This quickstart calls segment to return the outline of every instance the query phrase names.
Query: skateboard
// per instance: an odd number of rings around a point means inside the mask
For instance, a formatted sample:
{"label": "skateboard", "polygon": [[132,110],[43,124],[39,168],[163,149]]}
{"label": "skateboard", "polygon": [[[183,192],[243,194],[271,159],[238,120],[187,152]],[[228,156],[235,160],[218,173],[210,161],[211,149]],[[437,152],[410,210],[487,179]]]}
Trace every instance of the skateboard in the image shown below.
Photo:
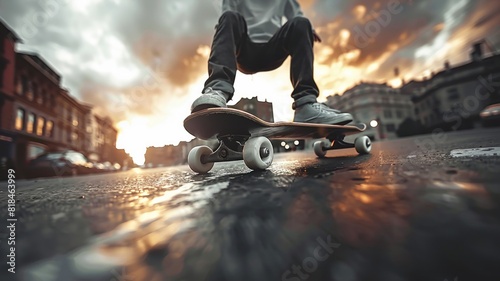
{"label": "skateboard", "polygon": [[351,148],[355,148],[359,154],[369,154],[371,149],[371,140],[366,136],[357,137],[354,143],[349,143],[344,141],[345,136],[362,132],[366,129],[366,124],[342,125],[331,125],[293,122],[267,122],[247,112],[231,108],[208,108],[189,115],[184,121],[184,128],[192,135],[203,140],[217,138],[219,142],[218,148],[214,151],[209,146],[199,146],[192,148],[188,155],[188,165],[196,173],[208,173],[216,162],[243,160],[247,167],[254,170],[265,170],[270,166],[273,160],[274,153],[272,144],[270,140],[303,139],[316,139],[325,138],[330,142],[318,141],[314,143],[314,152],[320,158],[324,157],[328,150]]}

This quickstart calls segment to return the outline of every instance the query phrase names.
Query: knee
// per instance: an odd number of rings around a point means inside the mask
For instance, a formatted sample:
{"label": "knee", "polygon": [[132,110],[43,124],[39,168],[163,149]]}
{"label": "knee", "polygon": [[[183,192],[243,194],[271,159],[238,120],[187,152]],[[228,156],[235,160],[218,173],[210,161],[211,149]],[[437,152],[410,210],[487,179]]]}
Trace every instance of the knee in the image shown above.
{"label": "knee", "polygon": [[307,31],[308,30],[312,30],[312,25],[309,19],[304,17],[300,17],[300,16],[298,17],[294,17],[294,18],[290,20],[290,24],[298,29]]}
{"label": "knee", "polygon": [[219,21],[219,22],[226,21],[235,22],[240,21],[238,20],[242,17],[239,13],[232,11],[226,11],[220,16]]}

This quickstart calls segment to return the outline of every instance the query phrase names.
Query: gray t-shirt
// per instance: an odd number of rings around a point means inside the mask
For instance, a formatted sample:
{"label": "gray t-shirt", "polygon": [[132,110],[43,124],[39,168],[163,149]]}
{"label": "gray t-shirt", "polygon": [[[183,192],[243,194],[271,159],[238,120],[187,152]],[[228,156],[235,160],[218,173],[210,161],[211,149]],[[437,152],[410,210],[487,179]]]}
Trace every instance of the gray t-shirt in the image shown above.
{"label": "gray t-shirt", "polygon": [[222,7],[222,11],[232,11],[240,13],[246,20],[248,28],[248,35],[253,42],[260,43],[267,42],[279,29],[283,24],[283,16],[288,20],[298,16],[303,16],[303,13],[297,0],[223,0]]}

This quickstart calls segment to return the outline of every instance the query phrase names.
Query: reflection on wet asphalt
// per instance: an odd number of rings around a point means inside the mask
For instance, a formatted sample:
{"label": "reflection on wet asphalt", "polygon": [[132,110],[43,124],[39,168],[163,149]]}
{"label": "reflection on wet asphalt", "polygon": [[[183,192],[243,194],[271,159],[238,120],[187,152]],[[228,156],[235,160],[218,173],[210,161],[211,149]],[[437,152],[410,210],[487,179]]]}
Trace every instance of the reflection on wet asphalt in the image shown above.
{"label": "reflection on wet asphalt", "polygon": [[[19,238],[20,259],[26,262],[43,260],[25,267],[23,280],[296,280],[456,280],[500,280],[499,253],[500,221],[498,179],[493,170],[469,169],[466,162],[443,162],[443,158],[433,156],[420,160],[408,160],[386,149],[367,156],[357,156],[352,152],[339,152],[336,158],[319,159],[300,153],[279,156],[269,171],[251,172],[238,162],[217,165],[210,175],[195,175],[185,167],[151,171],[133,171],[117,175],[112,181],[99,177],[54,180],[61,186],[60,195],[42,195],[44,184],[55,184],[47,180],[38,182],[40,188],[19,194],[19,200],[26,203],[20,210],[25,222]],[[499,161],[493,160],[488,164],[499,167]]]}

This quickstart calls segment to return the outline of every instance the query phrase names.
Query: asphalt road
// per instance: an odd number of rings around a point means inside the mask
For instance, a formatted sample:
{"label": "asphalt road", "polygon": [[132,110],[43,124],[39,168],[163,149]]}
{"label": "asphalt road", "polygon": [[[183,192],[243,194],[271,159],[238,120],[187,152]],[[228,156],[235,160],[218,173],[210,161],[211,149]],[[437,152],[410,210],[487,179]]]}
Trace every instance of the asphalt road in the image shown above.
{"label": "asphalt road", "polygon": [[[15,274],[9,273],[7,263],[9,229],[1,226],[0,247],[3,259],[0,280],[104,280],[108,281],[157,280],[337,280],[347,281],[368,280],[400,281],[415,280],[500,280],[500,155],[455,158],[449,155],[454,149],[500,147],[500,128],[439,134],[375,143],[371,155],[358,156],[354,150],[329,151],[326,159],[317,159],[312,151],[279,154],[268,171],[252,172],[243,165],[242,161],[219,164],[207,175],[195,175],[186,166],[145,170],[139,169],[108,175],[16,181]],[[0,210],[3,224],[7,225],[7,183],[3,182]]]}

